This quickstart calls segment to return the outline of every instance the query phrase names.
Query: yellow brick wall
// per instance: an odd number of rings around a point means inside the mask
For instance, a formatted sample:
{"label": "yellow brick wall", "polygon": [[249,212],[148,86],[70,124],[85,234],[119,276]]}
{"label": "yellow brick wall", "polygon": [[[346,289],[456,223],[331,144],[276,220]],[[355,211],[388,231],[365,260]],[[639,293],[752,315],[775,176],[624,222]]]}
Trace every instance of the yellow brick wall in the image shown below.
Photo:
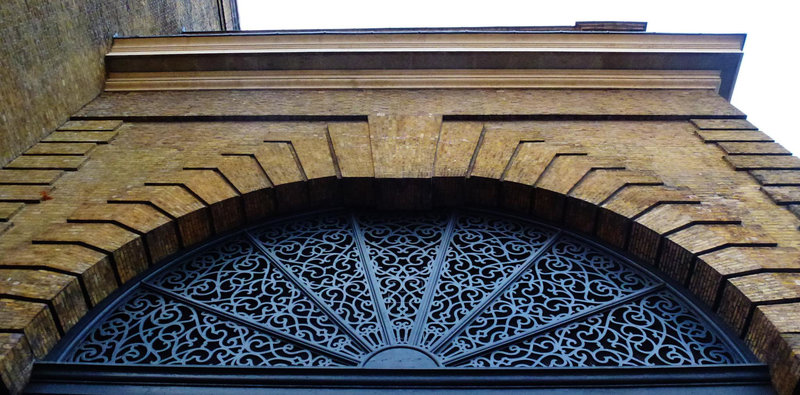
{"label": "yellow brick wall", "polygon": [[0,71],[0,165],[5,164],[66,120],[69,116],[95,97],[102,90],[105,74],[103,58],[109,48],[113,35],[150,35],[177,34],[184,30],[220,30],[216,0],[166,1],[155,0],[137,1],[90,0],[82,1],[5,0],[0,3]]}
{"label": "yellow brick wall", "polygon": [[[136,274],[189,246],[245,224],[292,212],[332,206],[420,209],[458,205],[492,207],[543,220],[581,232],[660,270],[689,289],[728,323],[771,368],[775,386],[782,393],[792,392],[798,383],[796,322],[800,319],[800,242],[797,219],[792,212],[791,188],[796,185],[796,159],[742,118],[741,113],[710,91],[488,90],[342,91],[240,91],[103,94],[0,172],[0,307],[2,380],[9,389],[20,389],[33,360],[41,357],[94,305]],[[106,117],[102,122],[84,117]]]}

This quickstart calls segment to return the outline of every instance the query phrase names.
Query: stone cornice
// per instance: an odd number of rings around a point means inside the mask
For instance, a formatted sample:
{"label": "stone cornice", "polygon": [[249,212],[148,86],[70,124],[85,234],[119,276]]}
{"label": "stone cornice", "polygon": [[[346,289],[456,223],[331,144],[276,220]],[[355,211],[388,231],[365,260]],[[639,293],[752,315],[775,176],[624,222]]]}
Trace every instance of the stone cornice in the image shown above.
{"label": "stone cornice", "polygon": [[110,73],[105,85],[105,91],[194,90],[244,89],[361,89],[486,88],[607,89],[699,89],[718,90],[721,82],[719,71],[601,70],[555,70],[551,69],[533,70],[468,70],[428,70],[294,70],[167,72],[123,73]]}
{"label": "stone cornice", "polygon": [[744,34],[664,34],[642,33],[531,32],[522,34],[514,33],[426,33],[408,34],[404,33],[318,34],[269,34],[189,35],[166,37],[117,38],[108,57],[163,54],[177,55],[196,54],[241,53],[330,52],[404,52],[408,51],[431,52],[451,51],[466,52],[477,50],[491,52],[524,51],[535,52],[680,52],[684,53],[703,52],[741,52],[744,41]]}
{"label": "stone cornice", "polygon": [[376,32],[321,33],[199,34],[165,37],[117,38],[106,60],[110,79],[107,90],[242,89],[419,88],[547,88],[656,89],[669,88],[717,90],[722,97],[730,98],[741,58],[744,34],[686,34],[551,32],[510,32],[390,33]]}

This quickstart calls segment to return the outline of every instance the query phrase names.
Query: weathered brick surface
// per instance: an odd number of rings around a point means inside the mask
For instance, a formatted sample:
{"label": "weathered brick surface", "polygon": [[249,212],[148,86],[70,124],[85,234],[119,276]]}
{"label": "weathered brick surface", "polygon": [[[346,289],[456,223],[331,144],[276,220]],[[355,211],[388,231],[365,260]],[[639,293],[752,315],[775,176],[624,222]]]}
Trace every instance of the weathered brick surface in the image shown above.
{"label": "weathered brick surface", "polygon": [[789,393],[796,392],[798,379],[800,378],[800,303],[786,303],[788,304],[766,305],[757,307],[754,312],[751,324],[746,337],[746,341],[758,358],[773,366],[771,372],[775,386],[782,393]]}
{"label": "weathered brick surface", "polygon": [[[54,2],[33,3],[22,0],[8,0],[0,3],[0,38],[0,51],[4,55],[0,61],[0,103],[4,115],[0,120],[0,165],[4,165],[60,124],[99,93],[103,85],[105,74],[103,59],[113,35],[146,35],[179,33],[183,30],[220,30],[216,0],[196,0],[172,3],[152,0],[140,1],[130,4],[104,0],[88,0],[77,5]],[[106,121],[94,121],[86,123],[69,123],[65,128],[107,128],[114,124]]]}
{"label": "weathered brick surface", "polygon": [[29,185],[0,185],[0,202],[13,202],[34,203],[38,203],[46,198],[53,187],[49,186]]}
{"label": "weathered brick surface", "polygon": [[241,225],[244,221],[241,203],[238,199],[239,195],[223,177],[215,171],[207,170],[182,170],[180,171],[155,175],[146,185],[152,185],[156,186],[163,185],[175,185],[184,187],[189,191],[205,205],[208,206],[215,232],[221,233]]}
{"label": "weathered brick surface", "polygon": [[781,335],[781,340],[776,347],[770,351],[776,355],[773,363],[770,363],[773,384],[779,393],[797,393],[800,389],[798,383],[798,377],[800,377],[800,335],[795,333],[786,333]]}
{"label": "weathered brick surface", "polygon": [[201,169],[217,171],[232,186],[236,193],[241,196],[245,220],[249,222],[257,221],[273,213],[275,209],[274,197],[270,189],[272,186],[264,170],[253,155],[216,155],[216,154],[192,159],[184,164],[184,169],[191,170]]}
{"label": "weathered brick surface", "polygon": [[[566,196],[591,170],[600,169],[624,169],[621,161],[617,158],[597,157],[586,155],[560,155],[553,158],[545,171],[538,179],[535,185],[537,189],[533,207],[534,214],[550,221],[559,222],[563,219],[566,202]],[[591,227],[583,230],[589,231]]]}
{"label": "weathered brick surface", "polygon": [[434,170],[435,177],[462,177],[466,176],[471,162],[474,155],[484,127],[483,122],[444,122],[438,140]]}
{"label": "weathered brick surface", "polygon": [[30,345],[26,338],[23,334],[15,333],[0,333],[0,379],[2,379],[3,389],[10,393],[22,393],[30,375],[34,358]]}
{"label": "weathered brick surface", "polygon": [[779,144],[768,142],[719,142],[718,144],[723,150],[723,151],[729,155],[791,155],[791,152],[790,152]]}
{"label": "weathered brick surface", "polygon": [[660,269],[681,283],[688,284],[695,265],[695,256],[710,252],[720,248],[734,246],[749,246],[753,247],[766,246],[776,246],[775,240],[758,228],[751,228],[737,225],[699,224],[670,235],[663,242],[662,251],[657,263]]}
{"label": "weathered brick surface", "polygon": [[337,176],[327,135],[327,125],[323,123],[310,123],[306,124],[289,124],[284,129],[272,130],[268,133],[264,142],[285,141],[290,141],[294,156],[300,170],[306,179],[314,180]]}
{"label": "weathered brick surface", "polygon": [[70,329],[88,310],[79,285],[75,278],[68,275],[38,270],[12,269],[0,269],[0,294],[8,298],[19,298],[23,300],[35,300],[48,305],[55,320],[59,333],[63,333]]}
{"label": "weathered brick surface", "polygon": [[800,186],[766,186],[761,188],[777,205],[787,205],[800,203]]}
{"label": "weathered brick surface", "polygon": [[773,140],[767,135],[760,131],[742,130],[698,130],[697,134],[705,143],[726,142],[772,142]]}
{"label": "weathered brick surface", "polygon": [[123,124],[121,120],[96,120],[78,121],[72,120],[74,121],[68,121],[59,126],[56,130],[63,131],[113,131]]}
{"label": "weathered brick surface", "polygon": [[427,115],[423,116],[389,116],[380,114],[369,116],[369,124],[372,158],[376,178],[432,178],[434,157],[442,121],[440,116]]}
{"label": "weathered brick surface", "polygon": [[713,130],[714,129],[731,129],[754,130],[758,129],[750,122],[744,119],[692,119],[691,121],[697,128],[702,130],[707,129]]}
{"label": "weathered brick surface", "polygon": [[663,204],[656,207],[637,218],[634,227],[645,227],[661,235],[665,236],[693,225],[700,224],[738,224],[740,221],[739,217],[731,212],[726,207],[709,204]]}
{"label": "weathered brick surface", "polygon": [[662,204],[638,218],[633,222],[628,243],[628,251],[638,258],[645,262],[652,264],[656,263],[657,255],[662,238],[682,229],[697,224],[738,224],[740,219],[724,207],[706,204]]}
{"label": "weathered brick surface", "polygon": [[0,332],[24,333],[34,355],[38,358],[44,358],[60,338],[51,312],[46,304],[12,299],[0,298]]}
{"label": "weathered brick surface", "polygon": [[[800,173],[800,160],[778,144],[755,139],[749,141],[721,138],[711,138],[703,133],[741,133],[743,130],[697,130],[698,135],[707,143],[715,142],[728,155],[723,158],[736,171],[748,171],[756,181],[765,186],[761,189],[777,204],[785,206],[800,219],[800,200],[795,173]],[[722,122],[702,123],[706,120],[691,120],[700,129],[726,129],[743,126],[729,120]],[[750,124],[747,128],[749,133],[760,133]]]}
{"label": "weathered brick surface", "polygon": [[42,138],[42,143],[87,143],[106,144],[113,140],[119,134],[116,132],[79,132],[57,131],[50,134],[43,139]]}
{"label": "weathered brick surface", "polygon": [[[245,194],[267,188],[271,186],[265,174],[254,157],[243,155],[231,155],[227,156],[219,155],[213,155],[194,159],[195,160],[184,163],[184,169],[189,170],[194,170],[201,169],[218,171],[225,181],[229,183],[238,194]],[[222,199],[230,197],[229,194]]]}
{"label": "weathered brick surface", "polygon": [[750,317],[756,305],[767,303],[774,303],[783,300],[794,300],[800,298],[800,273],[773,273],[767,272],[729,279],[723,292],[717,312],[727,323],[737,331],[744,334],[750,323]]}
{"label": "weathered brick surface", "polygon": [[529,115],[662,115],[685,116],[704,114],[714,116],[742,116],[741,112],[713,92],[702,90],[593,90],[525,89],[498,90],[490,89],[424,89],[412,90],[390,89],[365,89],[358,90],[260,90],[169,92],[105,92],[74,115],[81,117],[182,116],[191,115],[215,116],[226,115],[365,115],[381,113],[386,114]]}
{"label": "weathered brick surface", "polygon": [[[738,173],[723,158],[722,146],[704,143],[697,135],[708,131],[749,135],[760,131],[700,130],[688,120],[675,120],[680,111],[728,112],[702,93],[626,92],[574,91],[569,95],[547,91],[398,91],[277,92],[199,93],[189,111],[179,95],[105,95],[88,107],[85,113],[103,111],[116,119],[134,115],[174,115],[170,111],[188,111],[177,115],[265,113],[307,115],[338,114],[365,118],[286,122],[254,120],[139,122],[129,119],[111,131],[59,131],[80,136],[115,133],[117,137],[82,154],[89,158],[77,172],[30,173],[28,186],[22,173],[34,170],[5,170],[0,173],[0,194],[4,187],[26,187],[15,192],[31,198],[30,205],[8,200],[14,226],[0,236],[0,250],[14,252],[15,259],[0,262],[1,269],[61,275],[73,281],[83,305],[93,306],[122,282],[176,252],[253,221],[293,212],[333,206],[424,209],[467,204],[500,208],[522,215],[558,222],[654,264],[685,285],[740,331],[748,327],[756,308],[792,299],[794,294],[785,290],[763,299],[744,286],[752,276],[771,275],[789,276],[800,269],[796,258],[798,220],[761,191],[757,176],[792,183],[792,173]],[[495,120],[491,118],[448,119],[447,114],[470,112],[487,115],[501,111],[546,111],[560,115],[558,120]],[[649,115],[675,111],[668,120],[569,120],[569,112]],[[55,142],[35,157],[62,157],[42,154],[72,149]],[[746,145],[729,145],[730,153],[765,153]],[[626,101],[601,107],[602,97]],[[791,373],[782,373],[774,382],[791,382]],[[787,334],[778,330],[781,347],[787,346]],[[230,99],[239,96],[241,108],[233,109]],[[737,157],[782,157],[769,155],[733,155]],[[42,200],[41,189],[48,189],[49,199]]]}
{"label": "weathered brick surface", "polygon": [[787,186],[800,186],[800,171],[790,170],[752,170],[748,172],[761,184],[767,186],[773,185],[778,186],[786,185]]}
{"label": "weathered brick surface", "polygon": [[48,185],[54,182],[64,173],[60,170],[0,170],[0,185],[23,185],[27,184]]}
{"label": "weathered brick surface", "polygon": [[[520,161],[525,162],[529,161],[528,152],[529,144],[543,141],[539,136],[537,132],[516,124],[498,123],[500,124],[484,124],[483,138],[479,141],[472,165],[470,176],[491,179],[500,179],[506,170],[512,175],[509,181],[528,181],[515,176],[518,171],[512,170],[513,164],[509,167],[512,157],[517,149],[524,151]],[[532,174],[537,169],[532,169]],[[530,184],[536,181],[535,178]]]}
{"label": "weathered brick surface", "polygon": [[546,168],[558,158],[564,156],[586,156],[585,149],[578,146],[565,145],[565,146],[545,144],[543,140],[538,140],[533,136],[520,136],[524,138],[517,144],[513,154],[501,175],[503,182],[503,206],[512,210],[522,212],[527,212],[533,209],[532,204],[540,199],[531,200],[531,188],[526,187],[535,185],[543,175]]}
{"label": "weathered brick surface", "polygon": [[12,216],[18,212],[24,207],[24,203],[6,202],[0,202],[0,222],[6,222],[10,220]]}
{"label": "weathered brick surface", "polygon": [[561,155],[553,159],[549,166],[536,183],[536,187],[567,195],[591,170],[606,169],[613,169],[620,170],[624,169],[623,161],[618,158],[608,157],[583,156],[569,155]]}
{"label": "weathered brick surface", "polygon": [[205,239],[211,235],[211,227],[206,207],[182,187],[175,185],[160,186],[152,185],[129,189],[125,193],[108,198],[110,203],[137,203],[151,205],[172,219],[176,220],[181,242],[184,247],[193,245]]}
{"label": "weathered brick surface", "polygon": [[617,192],[628,186],[662,185],[663,183],[658,176],[650,172],[646,172],[634,170],[625,170],[614,168],[599,168],[593,167],[591,171],[569,192],[569,196],[597,205],[601,205],[609,199]]}
{"label": "weathered brick surface", "polygon": [[347,178],[370,178],[374,177],[374,166],[372,160],[372,154],[369,124],[366,122],[336,122],[328,124],[328,129],[334,151],[336,155],[335,158],[339,168],[340,176]]}
{"label": "weathered brick surface", "polygon": [[26,155],[60,155],[78,156],[87,154],[97,146],[93,143],[39,143],[32,147],[23,154]]}
{"label": "weathered brick surface", "polygon": [[29,169],[52,170],[62,170],[75,171],[79,169],[87,159],[86,157],[82,156],[26,156],[21,156],[7,164],[5,169]]}
{"label": "weathered brick surface", "polygon": [[68,221],[76,222],[100,223],[105,222],[115,224],[140,235],[144,236],[144,241],[150,261],[157,262],[163,258],[178,251],[180,247],[175,224],[171,222],[169,218],[150,206],[139,204],[122,205],[118,204],[92,204],[82,206],[69,216]]}
{"label": "weathered brick surface", "polygon": [[[521,141],[516,145],[516,149],[501,175],[504,181],[508,181],[515,182],[527,185],[535,185],[540,179],[549,165],[561,157],[586,156],[586,149],[579,146],[574,147],[568,146],[555,146],[548,144],[541,140],[533,140],[530,136],[527,140]],[[568,161],[573,158],[564,158]]]}
{"label": "weathered brick surface", "polygon": [[32,239],[36,243],[59,244],[74,244],[99,250],[111,255],[113,264],[120,283],[126,282],[140,272],[147,268],[148,262],[142,239],[136,234],[110,223],[67,223],[53,225]]}
{"label": "weathered brick surface", "polygon": [[788,304],[766,305],[757,307],[753,315],[753,319],[746,338],[747,342],[751,345],[756,356],[763,360],[769,360],[778,356],[771,353],[772,347],[776,347],[780,341],[780,333],[800,333],[800,303],[786,303]]}
{"label": "weathered brick surface", "polygon": [[660,204],[689,204],[700,203],[700,198],[691,191],[686,189],[677,189],[669,187],[653,186],[632,186],[622,190],[602,207],[628,217],[637,217],[644,214],[647,210],[651,209]]}
{"label": "weathered brick surface", "polygon": [[27,244],[12,250],[4,251],[4,256],[0,257],[0,267],[11,268],[28,268],[38,270],[51,270],[57,272],[76,276],[89,305],[96,305],[118,286],[110,258],[107,254],[76,245],[43,245]]}
{"label": "weathered brick surface", "polygon": [[243,155],[253,155],[265,171],[269,181],[274,187],[274,191],[277,211],[284,213],[294,211],[308,204],[309,200],[309,194],[306,175],[301,168],[293,147],[289,142],[267,142],[255,147],[247,147],[235,149],[229,149],[225,151],[226,155],[230,154]]}
{"label": "weathered brick surface", "polygon": [[225,154],[253,155],[267,174],[272,185],[279,186],[293,183],[302,182],[306,180],[304,173],[300,167],[293,148],[291,144],[287,142],[269,142],[262,145],[250,148],[234,149],[225,150]]}
{"label": "weathered brick surface", "polygon": [[800,170],[800,158],[792,156],[777,156],[769,155],[743,156],[738,155],[734,156],[728,156],[724,159],[729,162],[734,169],[739,170]]}
{"label": "weathered brick surface", "polygon": [[720,250],[698,256],[694,272],[689,285],[689,289],[709,306],[715,306],[727,278],[755,273],[761,271],[777,270],[781,271],[800,270],[800,252],[796,248],[784,247],[771,248],[755,247],[729,247]]}

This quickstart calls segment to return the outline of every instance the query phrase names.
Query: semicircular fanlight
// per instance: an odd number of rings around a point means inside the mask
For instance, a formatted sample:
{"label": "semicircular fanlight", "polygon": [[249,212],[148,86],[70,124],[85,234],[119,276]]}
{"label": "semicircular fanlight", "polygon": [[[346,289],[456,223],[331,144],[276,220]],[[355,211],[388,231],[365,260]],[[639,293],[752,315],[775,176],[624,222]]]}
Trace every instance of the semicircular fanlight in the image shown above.
{"label": "semicircular fanlight", "polygon": [[743,362],[743,356],[721,331],[664,281],[629,262],[589,242],[542,224],[482,212],[376,213],[329,212],[277,222],[246,230],[152,272],[77,337],[73,347],[62,354],[65,361],[116,364],[214,365],[237,366],[330,366],[403,367],[416,360],[422,366],[455,367],[565,367],[712,365]]}

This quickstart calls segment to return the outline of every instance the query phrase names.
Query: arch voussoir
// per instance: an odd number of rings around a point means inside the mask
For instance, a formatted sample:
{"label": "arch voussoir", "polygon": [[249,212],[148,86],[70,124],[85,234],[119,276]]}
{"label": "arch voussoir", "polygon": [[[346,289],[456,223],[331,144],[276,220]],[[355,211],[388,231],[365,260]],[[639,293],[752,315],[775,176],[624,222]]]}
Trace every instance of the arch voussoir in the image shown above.
{"label": "arch voussoir", "polygon": [[[49,246],[83,248],[106,257],[105,264],[116,270],[120,284],[175,253],[246,224],[296,212],[340,206],[411,210],[463,205],[497,208],[558,225],[600,240],[656,268],[687,287],[712,308],[748,342],[758,356],[773,346],[783,350],[769,362],[776,366],[793,362],[796,354],[790,326],[773,323],[780,312],[791,315],[800,308],[792,301],[800,296],[789,283],[795,274],[771,272],[796,269],[791,265],[766,263],[765,255],[785,263],[794,250],[777,247],[777,242],[755,225],[743,225],[736,208],[714,201],[705,201],[688,188],[668,185],[654,171],[628,168],[622,158],[592,155],[578,145],[555,144],[551,147],[532,132],[519,133],[503,132],[488,139],[483,124],[469,121],[454,126],[435,118],[425,125],[468,138],[462,145],[446,146],[439,140],[417,142],[411,146],[434,146],[433,154],[409,165],[385,160],[377,171],[373,150],[367,158],[364,144],[353,153],[370,160],[370,165],[355,165],[351,159],[334,159],[331,171],[307,170],[298,158],[311,155],[304,150],[320,150],[320,144],[298,145],[273,140],[254,146],[226,148],[216,155],[186,161],[179,170],[158,174],[107,199],[107,203],[80,206],[69,215],[65,224],[57,224],[34,238],[34,249]],[[37,351],[28,355],[12,354],[29,362],[45,354],[61,336],[57,328],[43,324],[44,318],[29,318],[0,330],[23,335],[7,338],[11,350],[23,343]],[[383,119],[382,134],[375,134],[367,122],[331,127],[323,137],[331,139],[331,156],[347,151],[345,141],[360,141],[403,131],[392,126],[401,121]],[[111,291],[97,291],[77,274],[70,275],[90,301],[69,320],[74,321]],[[772,295],[757,294],[749,287],[750,282],[777,284]],[[726,264],[753,260],[764,264],[732,270]],[[31,312],[46,299],[33,301],[21,300]],[[490,145],[510,142],[517,148],[509,150]],[[57,323],[66,313],[48,311]]]}

